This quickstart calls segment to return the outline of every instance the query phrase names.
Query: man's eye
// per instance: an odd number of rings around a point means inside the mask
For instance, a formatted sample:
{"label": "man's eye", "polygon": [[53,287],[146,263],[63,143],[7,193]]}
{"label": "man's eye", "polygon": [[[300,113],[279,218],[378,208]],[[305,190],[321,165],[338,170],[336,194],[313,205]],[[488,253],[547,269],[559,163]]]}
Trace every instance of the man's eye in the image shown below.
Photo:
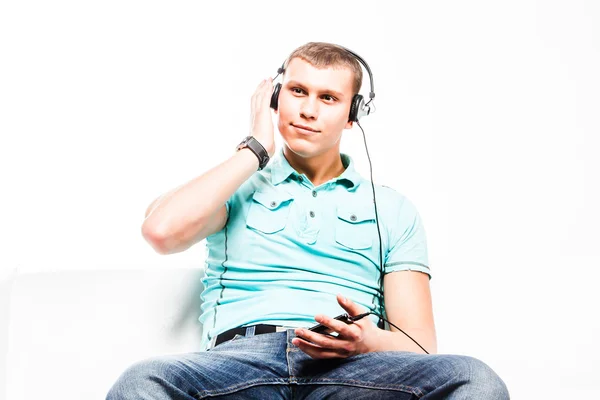
{"label": "man's eye", "polygon": [[[290,88],[292,92],[298,94],[302,94],[306,92],[302,89],[297,87]],[[330,95],[326,94],[322,96],[323,99],[327,101],[337,101],[337,99]]]}

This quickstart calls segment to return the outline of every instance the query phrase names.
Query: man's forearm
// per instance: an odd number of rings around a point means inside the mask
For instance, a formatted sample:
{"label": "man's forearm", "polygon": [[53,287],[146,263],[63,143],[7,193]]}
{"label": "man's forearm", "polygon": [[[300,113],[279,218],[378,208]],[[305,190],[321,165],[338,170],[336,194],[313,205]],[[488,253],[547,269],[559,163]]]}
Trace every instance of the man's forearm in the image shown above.
{"label": "man's forearm", "polygon": [[[390,331],[380,330],[379,334],[380,334],[377,347],[372,351],[406,351],[424,354],[424,352],[416,343],[403,333],[399,331]],[[437,345],[434,333],[416,330],[406,331],[409,335],[431,354],[437,354]]]}
{"label": "man's forearm", "polygon": [[151,231],[167,237],[181,230],[191,222],[200,221],[215,213],[238,188],[244,182],[258,169],[258,161],[255,155],[248,149],[243,149],[235,153],[229,159],[189,182],[179,187],[158,199],[154,204],[149,207],[144,223],[146,231]]}

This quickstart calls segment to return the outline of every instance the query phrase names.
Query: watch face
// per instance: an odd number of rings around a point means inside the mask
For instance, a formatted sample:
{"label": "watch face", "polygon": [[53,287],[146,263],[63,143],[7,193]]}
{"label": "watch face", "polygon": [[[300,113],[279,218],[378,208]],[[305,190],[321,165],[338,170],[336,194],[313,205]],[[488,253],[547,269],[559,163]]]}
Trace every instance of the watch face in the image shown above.
{"label": "watch face", "polygon": [[247,148],[251,150],[257,157],[259,161],[259,171],[269,162],[269,157],[266,151],[258,141],[252,136],[247,136],[237,147],[237,151],[243,148]]}
{"label": "watch face", "polygon": [[247,137],[237,146],[237,150],[239,150],[247,145],[250,139],[251,138]]}

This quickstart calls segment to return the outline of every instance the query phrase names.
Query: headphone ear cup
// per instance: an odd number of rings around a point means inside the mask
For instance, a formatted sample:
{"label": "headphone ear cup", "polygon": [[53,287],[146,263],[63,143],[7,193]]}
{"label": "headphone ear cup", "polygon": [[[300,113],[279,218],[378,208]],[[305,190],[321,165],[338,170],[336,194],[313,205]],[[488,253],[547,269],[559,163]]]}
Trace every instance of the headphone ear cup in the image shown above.
{"label": "headphone ear cup", "polygon": [[364,101],[362,95],[358,94],[357,94],[353,97],[352,101],[349,114],[349,121],[356,122],[358,122],[358,112]]}
{"label": "headphone ear cup", "polygon": [[277,111],[278,108],[278,99],[280,91],[282,86],[281,83],[277,83],[274,88],[274,90],[271,97],[270,107]]}

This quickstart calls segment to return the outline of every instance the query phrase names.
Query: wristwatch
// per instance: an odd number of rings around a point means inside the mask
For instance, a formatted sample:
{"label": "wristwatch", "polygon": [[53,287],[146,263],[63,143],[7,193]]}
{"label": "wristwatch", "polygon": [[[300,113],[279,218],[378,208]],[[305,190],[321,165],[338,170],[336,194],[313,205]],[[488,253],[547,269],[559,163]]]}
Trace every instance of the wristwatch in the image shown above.
{"label": "wristwatch", "polygon": [[259,166],[258,170],[262,170],[268,163],[270,159],[268,153],[258,140],[257,140],[252,136],[248,136],[237,146],[236,151],[238,151],[244,148],[249,148],[257,157],[259,161]]}

